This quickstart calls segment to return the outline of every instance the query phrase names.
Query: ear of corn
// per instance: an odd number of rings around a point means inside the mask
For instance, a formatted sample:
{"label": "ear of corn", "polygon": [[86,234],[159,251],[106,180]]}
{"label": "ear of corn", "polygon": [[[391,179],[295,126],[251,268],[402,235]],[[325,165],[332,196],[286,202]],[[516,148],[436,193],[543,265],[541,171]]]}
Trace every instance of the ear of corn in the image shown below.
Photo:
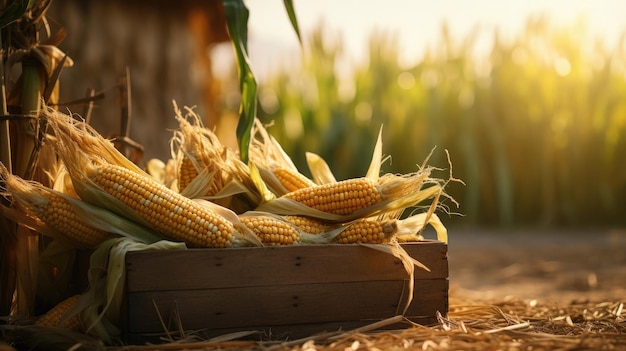
{"label": "ear of corn", "polygon": [[169,238],[183,242],[195,247],[229,247],[234,234],[233,225],[215,212],[201,206],[175,192],[150,178],[143,176],[125,168],[113,165],[88,166],[87,177],[104,191],[126,205],[158,231]]}
{"label": "ear of corn", "polygon": [[185,155],[180,162],[178,169],[178,179],[177,177],[178,182],[179,190],[184,190],[191,182],[191,181],[197,177],[199,173],[198,168],[191,157]]}
{"label": "ear of corn", "polygon": [[301,189],[311,187],[316,185],[313,181],[309,179],[305,176],[298,172],[291,169],[278,167],[272,170],[273,174],[289,193]]}
{"label": "ear of corn", "polygon": [[268,216],[244,216],[240,218],[242,222],[257,235],[264,245],[272,246],[285,245],[292,245],[298,243],[300,239],[300,234],[297,228],[289,223],[281,221],[275,218]]}
{"label": "ear of corn", "polygon": [[[45,191],[38,194],[31,193],[33,209],[40,220],[60,232],[64,234],[69,238],[83,245],[90,247],[96,246],[111,236],[110,233],[100,230],[92,226],[79,217],[74,208],[64,197],[49,191]],[[37,200],[33,197],[39,197]]]}
{"label": "ear of corn", "polygon": [[297,227],[302,231],[306,233],[315,234],[319,234],[328,231],[332,227],[327,224],[321,221],[311,218],[303,216],[284,216],[284,219]]}
{"label": "ear of corn", "polygon": [[[207,129],[203,126],[199,118],[191,109],[187,109],[185,117],[175,104],[176,118],[179,123],[179,129],[175,131],[172,141],[172,153],[176,163],[178,187],[182,193],[200,177],[206,177],[208,182],[208,188],[199,196],[208,198],[225,206],[242,208],[240,211],[252,210],[262,199],[250,176],[249,169],[232,150],[221,144],[214,132]],[[235,194],[231,191],[236,188],[241,190]],[[238,184],[235,188],[230,185],[234,183]]]}
{"label": "ear of corn", "polygon": [[362,219],[345,225],[339,234],[335,237],[334,241],[341,244],[374,243],[372,244],[389,243],[398,230],[398,225],[395,220],[389,221],[380,221],[376,219],[368,219]]}
{"label": "ear of corn", "polygon": [[382,195],[376,187],[375,183],[366,178],[356,178],[334,183],[325,184],[319,186],[300,189],[284,195],[282,198],[291,199],[312,208],[325,212],[333,214],[344,215],[352,213],[358,210],[372,206],[382,201]]}
{"label": "ear of corn", "polygon": [[339,231],[328,231],[320,233],[310,233],[302,230],[286,218],[274,214],[257,211],[250,211],[239,216],[242,222],[259,237],[263,244],[270,246],[281,245],[308,244],[326,244],[331,242],[339,233]]}
{"label": "ear of corn", "polygon": [[417,205],[425,200],[439,195],[442,190],[440,186],[436,184],[426,188],[422,188],[428,179],[428,169],[414,174],[401,176],[386,174],[376,182],[366,178],[358,178],[301,189],[284,195],[279,198],[260,205],[256,210],[286,215],[298,215],[310,217],[328,222],[343,223],[359,219],[390,212],[400,212],[408,207]]}
{"label": "ear of corn", "polygon": [[80,296],[81,295],[74,295],[68,298],[67,298],[59,303],[43,315],[37,319],[35,323],[36,325],[45,326],[58,327],[78,331],[82,329],[82,326],[80,318],[78,314],[74,314],[70,315],[69,311],[77,302]]}
{"label": "ear of corn", "polygon": [[250,161],[256,164],[259,169],[264,181],[272,192],[278,196],[280,196],[295,190],[307,187],[314,186],[314,182],[299,172],[296,166],[282,148],[278,141],[270,135],[259,120],[255,119],[253,130],[254,137],[251,142],[250,147]]}
{"label": "ear of corn", "polygon": [[[27,181],[9,173],[0,163],[0,179],[4,180],[7,192],[24,213],[43,223],[47,228],[41,231],[54,237],[67,239],[82,246],[93,247],[107,239],[111,234],[92,226],[79,215],[66,196],[42,185],[34,181]],[[34,224],[37,228],[41,230],[41,225]]]}

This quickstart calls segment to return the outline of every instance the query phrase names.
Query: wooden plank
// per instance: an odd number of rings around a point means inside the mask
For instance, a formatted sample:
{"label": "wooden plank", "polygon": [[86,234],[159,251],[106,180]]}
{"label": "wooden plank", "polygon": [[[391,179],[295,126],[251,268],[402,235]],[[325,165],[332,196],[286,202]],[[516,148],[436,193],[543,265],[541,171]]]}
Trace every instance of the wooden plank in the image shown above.
{"label": "wooden plank", "polygon": [[[129,252],[126,256],[127,278],[127,292],[246,287],[289,284],[308,284],[373,280],[399,280],[406,279],[407,275],[398,259],[388,254],[359,245],[302,245],[300,246],[253,248],[205,249],[195,249],[176,251],[145,251]],[[402,245],[410,255],[430,268],[431,272],[420,269],[415,270],[415,279],[435,279],[448,277],[447,245],[436,240]]]}
{"label": "wooden plank", "polygon": [[[162,317],[167,321],[176,309],[185,330],[224,328],[245,328],[249,326],[266,326],[365,320],[378,320],[390,317],[402,312],[400,307],[406,300],[406,281],[364,281],[360,282],[325,283],[321,284],[301,284],[191,290],[157,291],[128,294],[129,315],[128,320],[128,333],[162,332],[162,328],[154,305],[155,303]],[[435,316],[437,311],[447,313],[447,303],[448,281],[444,279],[415,279],[414,298],[406,316]]]}

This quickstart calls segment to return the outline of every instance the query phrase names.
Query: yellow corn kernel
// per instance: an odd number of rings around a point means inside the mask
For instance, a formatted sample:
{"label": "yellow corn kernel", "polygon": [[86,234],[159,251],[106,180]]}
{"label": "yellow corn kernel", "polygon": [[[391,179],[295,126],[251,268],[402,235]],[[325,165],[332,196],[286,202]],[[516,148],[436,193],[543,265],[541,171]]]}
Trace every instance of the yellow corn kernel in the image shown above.
{"label": "yellow corn kernel", "polygon": [[180,165],[178,172],[178,186],[181,191],[187,187],[191,181],[197,177],[199,173],[192,161],[188,156],[184,156]]}
{"label": "yellow corn kernel", "polygon": [[194,247],[229,247],[234,234],[233,224],[213,210],[199,204],[175,192],[151,178],[116,165],[103,165],[99,166],[88,167],[87,172],[89,178],[103,190],[128,206],[155,229],[169,238],[182,241]]}
{"label": "yellow corn kernel", "polygon": [[274,246],[283,245],[292,245],[298,242],[300,234],[296,228],[289,223],[270,216],[241,216],[241,222],[243,223],[257,235],[264,245]]}
{"label": "yellow corn kernel", "polygon": [[60,194],[51,189],[46,187],[40,183],[33,181],[26,181],[16,176],[9,173],[3,166],[0,170],[0,178],[4,179],[7,192],[11,194],[18,206],[24,213],[30,217],[34,217],[58,233],[63,235],[69,239],[86,246],[92,247],[99,244],[108,238],[110,234],[92,226],[75,212],[74,208],[67,199]]}
{"label": "yellow corn kernel", "polygon": [[301,231],[312,234],[319,234],[325,232],[330,229],[330,226],[318,220],[312,218],[301,216],[285,216],[284,219],[299,228]]}
{"label": "yellow corn kernel", "polygon": [[272,170],[273,173],[282,185],[290,192],[300,189],[305,188],[311,187],[316,185],[313,181],[307,178],[307,177],[296,171],[280,167],[282,168],[276,168]]}
{"label": "yellow corn kernel", "polygon": [[36,214],[41,221],[52,227],[59,232],[63,233],[69,238],[82,244],[88,246],[96,246],[106,240],[111,234],[96,228],[90,225],[82,219],[74,210],[73,206],[63,197],[52,193],[47,193],[47,206],[38,207]]}
{"label": "yellow corn kernel", "polygon": [[389,242],[398,229],[397,222],[395,221],[383,221],[368,219],[362,219],[351,223],[339,234],[335,237],[334,241],[341,244],[370,243],[384,243]]}
{"label": "yellow corn kernel", "polygon": [[80,331],[82,328],[80,318],[78,314],[67,317],[66,315],[69,309],[73,307],[79,299],[80,295],[74,295],[68,298],[67,298],[59,303],[43,315],[37,319],[35,323],[36,325],[57,327],[69,329],[75,331]]}
{"label": "yellow corn kernel", "polygon": [[374,182],[367,178],[355,178],[334,183],[330,183],[301,189],[283,195],[284,198],[288,198],[324,212],[335,214],[344,215],[350,214],[356,211],[373,205],[382,201],[382,197],[377,188]]}

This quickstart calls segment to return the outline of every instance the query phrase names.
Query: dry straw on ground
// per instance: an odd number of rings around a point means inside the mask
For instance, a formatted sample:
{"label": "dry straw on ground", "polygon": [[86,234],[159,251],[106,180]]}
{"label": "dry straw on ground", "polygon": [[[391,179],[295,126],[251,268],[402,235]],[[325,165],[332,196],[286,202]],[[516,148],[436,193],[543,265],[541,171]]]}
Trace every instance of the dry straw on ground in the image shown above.
{"label": "dry straw on ground", "polygon": [[229,340],[225,337],[208,340],[200,340],[199,334],[192,333],[177,341],[166,341],[161,345],[128,346],[114,349],[118,351],[163,350],[208,350],[227,349],[232,350],[315,351],[402,350],[618,350],[626,348],[626,310],[622,301],[574,301],[567,303],[541,303],[536,300],[507,299],[495,300],[471,300],[452,298],[448,316],[439,316],[439,325],[432,326],[410,325],[405,329],[384,330],[385,324],[397,322],[400,317],[392,318],[367,328],[351,331],[339,331],[291,341],[245,341]]}

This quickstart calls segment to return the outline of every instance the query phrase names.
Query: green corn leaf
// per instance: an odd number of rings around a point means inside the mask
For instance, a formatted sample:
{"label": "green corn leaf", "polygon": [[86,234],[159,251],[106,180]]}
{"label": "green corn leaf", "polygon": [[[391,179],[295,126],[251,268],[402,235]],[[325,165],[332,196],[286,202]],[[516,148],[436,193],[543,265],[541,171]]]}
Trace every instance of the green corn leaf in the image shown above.
{"label": "green corn leaf", "polygon": [[257,83],[249,63],[247,41],[247,24],[249,15],[249,11],[242,0],[224,0],[224,6],[226,14],[228,28],[234,48],[237,61],[241,95],[240,114],[240,118],[237,127],[236,133],[239,145],[240,157],[242,161],[247,163],[248,159],[248,149],[251,137],[251,131],[256,114],[257,102]]}
{"label": "green corn leaf", "polygon": [[287,12],[291,23],[300,43],[301,44],[302,43],[300,31],[292,0],[284,0],[284,2],[285,8]]}

